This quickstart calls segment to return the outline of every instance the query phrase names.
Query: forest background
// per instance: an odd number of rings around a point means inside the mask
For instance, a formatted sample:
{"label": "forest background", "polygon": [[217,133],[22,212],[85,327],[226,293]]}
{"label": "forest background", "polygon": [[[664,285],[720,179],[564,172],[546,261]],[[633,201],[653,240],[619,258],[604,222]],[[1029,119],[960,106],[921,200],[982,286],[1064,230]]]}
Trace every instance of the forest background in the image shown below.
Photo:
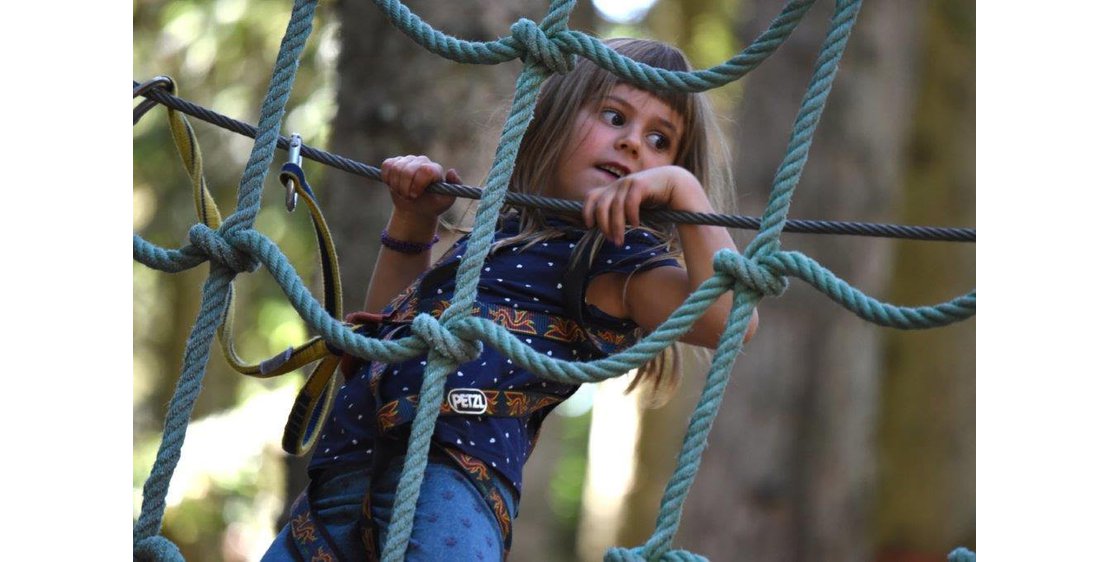
{"label": "forest background", "polygon": [[[958,544],[975,548],[975,319],[945,329],[904,333],[868,325],[799,282],[781,298],[762,302],[762,330],[738,361],[683,519],[678,544],[717,560],[935,560]],[[975,16],[973,3],[940,0],[864,4],[791,210],[792,217],[959,226],[975,226]],[[284,133],[302,133],[307,143],[374,164],[393,154],[424,153],[460,169],[469,184],[482,181],[520,63],[478,68],[440,61],[391,28],[368,2],[323,3],[292,94]],[[606,544],[638,545],[648,534],[689,413],[704,378],[704,365],[691,369],[679,394],[665,409],[647,410],[621,392],[623,380],[587,387],[550,418],[529,469],[513,560],[597,560]],[[299,378],[260,382],[240,377],[213,358],[169,498],[165,531],[191,560],[253,560],[269,541],[291,495],[303,485],[303,462],[280,454],[280,432]],[[176,78],[181,96],[234,117],[254,120],[289,12],[287,2],[238,0],[155,2],[134,2],[134,79],[165,73]],[[821,1],[782,49],[748,78],[711,94],[730,141],[741,213],[760,214],[831,9]],[[136,515],[206,268],[169,276],[135,264],[134,273],[134,507]],[[946,300],[975,286],[975,245],[784,235],[784,247],[803,251],[869,294],[899,304],[926,304]],[[781,7],[781,3],[661,0],[622,24],[583,1],[570,26],[602,35],[642,35],[677,43],[701,67],[711,66],[743,48]],[[134,129],[134,230],[152,242],[175,248],[194,219],[188,185],[173,152],[161,110],[156,109]],[[389,211],[382,186],[310,163],[305,166],[337,238],[349,311],[357,308],[377,250],[376,235]],[[265,358],[309,336],[271,279],[260,273],[238,278],[237,345],[246,357]],[[408,2],[415,12],[448,33],[470,40],[502,36],[517,17],[541,18],[542,2]],[[279,243],[306,280],[319,284],[311,230],[304,213],[287,214],[273,173],[256,227]],[[209,181],[222,208],[229,209],[251,141],[196,121]],[[740,245],[752,235],[737,231]]]}

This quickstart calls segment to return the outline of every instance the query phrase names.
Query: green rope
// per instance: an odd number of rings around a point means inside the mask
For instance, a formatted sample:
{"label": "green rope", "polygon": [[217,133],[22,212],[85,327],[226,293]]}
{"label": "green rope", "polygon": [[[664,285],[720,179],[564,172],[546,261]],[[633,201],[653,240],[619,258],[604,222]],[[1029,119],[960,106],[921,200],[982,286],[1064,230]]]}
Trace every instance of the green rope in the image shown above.
{"label": "green rope", "polygon": [[816,127],[828,96],[835,73],[860,6],[860,0],[837,0],[837,5],[811,81],[804,97],[788,144],[787,153],[776,174],[768,204],[762,217],[760,231],[745,250],[745,254],[752,257],[765,256],[778,250],[780,246],[780,235],[785,222],[791,199],[805,165]]}
{"label": "green rope", "polygon": [[[178,561],[182,556],[173,544],[159,535],[168,485],[179,456],[188,419],[199,390],[212,339],[223,315],[234,275],[263,266],[274,278],[301,317],[333,346],[358,357],[391,363],[427,354],[429,360],[381,559],[391,562],[402,560],[409,541],[419,491],[447,374],[480,354],[484,341],[539,377],[574,384],[616,377],[647,362],[686,333],[707,308],[728,290],[735,294],[727,325],[713,358],[705,387],[692,416],[675,471],[664,493],[655,531],[643,547],[610,549],[606,561],[702,561],[704,556],[670,548],[685,502],[751,315],[761,297],[782,295],[789,275],[803,280],[862,318],[881,325],[906,329],[937,327],[968,318],[975,313],[975,291],[936,306],[902,307],[883,303],[860,292],[803,254],[780,251],[780,238],[793,192],[799,181],[817,125],[860,4],[860,0],[838,0],[783,161],[778,170],[759,233],[742,254],[724,249],[714,256],[714,275],[702,283],[664,323],[636,344],[609,357],[586,363],[560,361],[534,351],[502,327],[469,314],[476,295],[481,268],[492,244],[497,215],[504,202],[521,140],[531,119],[540,87],[548,75],[572,69],[575,56],[583,56],[642,88],[700,91],[734,81],[760,64],[788,37],[814,0],[791,1],[749,47],[725,63],[706,70],[674,72],[654,68],[623,57],[593,37],[565,29],[574,0],[555,0],[540,25],[524,19],[512,25],[511,36],[488,42],[468,42],[449,37],[427,25],[397,0],[374,0],[392,22],[408,36],[432,52],[459,62],[494,64],[520,57],[525,63],[479,207],[470,241],[457,274],[455,298],[439,319],[423,313],[414,320],[412,335],[392,342],[360,336],[332,317],[311,293],[276,244],[251,228],[260,204],[262,184],[279,138],[277,133],[299,59],[310,30],[315,0],[296,0],[262,110],[255,144],[239,186],[236,210],[217,230],[198,224],[189,231],[189,244],[177,250],[164,249],[133,235],[133,258],[153,268],[175,273],[210,260],[213,269],[204,286],[201,309],[188,341],[182,373],[172,400],[159,453],[145,486],[142,512],[134,530],[135,558]],[[965,561],[970,551],[960,549],[949,559]]]}
{"label": "green rope", "polygon": [[[543,57],[526,56],[524,69],[518,81],[510,113],[497,148],[486,191],[481,198],[469,244],[457,272],[456,291],[451,304],[438,321],[425,314],[416,319],[423,325],[441,324],[447,331],[457,322],[469,316],[477,291],[481,268],[492,243],[497,219],[512,173],[520,143],[531,120],[542,82],[554,70],[542,66]],[[436,420],[443,399],[445,379],[459,362],[451,360],[448,354],[434,346],[430,352],[417,410],[412,426],[401,478],[396,493],[387,536],[381,554],[382,562],[398,562],[403,560],[408,544],[417,501]],[[548,30],[564,28],[575,0],[555,0],[539,28]],[[474,359],[480,351],[478,347],[470,358]]]}
{"label": "green rope", "polygon": [[[712,68],[688,72],[663,70],[635,61],[616,52],[596,38],[580,32],[544,27],[522,19],[512,26],[513,35],[488,42],[475,42],[460,40],[442,33],[424,22],[398,0],[373,0],[396,27],[430,52],[458,62],[480,64],[495,64],[529,56],[545,61],[554,72],[566,72],[568,56],[578,54],[625,79],[644,88],[693,92],[720,87],[745,75],[760,64],[778,48],[796,27],[815,0],[796,0],[789,2],[770,24],[767,30],[738,55]],[[537,29],[546,32],[543,36],[536,34]]]}

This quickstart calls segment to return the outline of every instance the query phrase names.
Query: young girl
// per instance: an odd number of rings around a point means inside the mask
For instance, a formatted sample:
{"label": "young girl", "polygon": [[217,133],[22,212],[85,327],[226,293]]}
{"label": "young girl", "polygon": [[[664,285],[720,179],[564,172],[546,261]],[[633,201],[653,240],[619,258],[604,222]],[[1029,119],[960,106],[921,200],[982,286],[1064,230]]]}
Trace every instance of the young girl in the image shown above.
{"label": "young girl", "polygon": [[[641,219],[640,208],[657,207],[696,212],[714,212],[704,187],[715,183],[710,170],[724,170],[724,162],[711,162],[710,129],[714,130],[705,98],[690,94],[653,94],[617,80],[612,74],[583,59],[572,72],[549,79],[541,93],[533,121],[523,139],[510,190],[584,202],[582,216],[559,216],[534,210],[508,211],[501,216],[494,246],[483,268],[474,314],[500,323],[540,353],[567,360],[593,360],[624,348],[663,322],[701,282],[713,275],[712,256],[718,249],[736,249],[724,227],[652,224]],[[499,560],[507,555],[522,482],[521,473],[546,415],[578,387],[546,381],[515,365],[488,344],[479,358],[460,366],[447,382],[446,398],[437,422],[406,556],[408,560]],[[328,554],[344,560],[375,558],[385,538],[426,357],[395,364],[366,363],[354,370],[340,392],[309,467],[311,483],[263,560],[310,560]],[[367,294],[365,311],[382,311],[370,333],[390,339],[408,336],[411,319],[423,311],[437,315],[448,305],[455,291],[454,275],[470,237],[462,237],[434,265],[430,255],[440,217],[455,198],[424,191],[435,180],[462,183],[459,175],[420,155],[386,159],[381,168],[394,205]],[[606,43],[624,56],[668,70],[690,70],[684,55],[672,47],[653,41],[622,39]],[[732,295],[725,294],[681,340],[704,347],[715,347],[728,315]],[[632,384],[648,381],[656,390],[673,386],[669,371],[656,362],[640,372]],[[754,314],[746,337],[753,335],[757,322]]]}

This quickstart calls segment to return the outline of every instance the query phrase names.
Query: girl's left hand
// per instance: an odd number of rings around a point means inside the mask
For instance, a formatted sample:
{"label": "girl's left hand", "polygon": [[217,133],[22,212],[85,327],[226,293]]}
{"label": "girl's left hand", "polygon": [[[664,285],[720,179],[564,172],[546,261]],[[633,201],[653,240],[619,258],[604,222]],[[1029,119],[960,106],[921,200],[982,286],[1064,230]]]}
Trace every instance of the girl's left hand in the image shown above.
{"label": "girl's left hand", "polygon": [[606,238],[617,245],[622,244],[626,227],[640,227],[640,207],[666,207],[672,210],[699,212],[713,212],[703,188],[693,174],[684,168],[674,165],[651,168],[627,175],[607,185],[589,190],[584,197],[583,220],[588,228],[597,227]]}

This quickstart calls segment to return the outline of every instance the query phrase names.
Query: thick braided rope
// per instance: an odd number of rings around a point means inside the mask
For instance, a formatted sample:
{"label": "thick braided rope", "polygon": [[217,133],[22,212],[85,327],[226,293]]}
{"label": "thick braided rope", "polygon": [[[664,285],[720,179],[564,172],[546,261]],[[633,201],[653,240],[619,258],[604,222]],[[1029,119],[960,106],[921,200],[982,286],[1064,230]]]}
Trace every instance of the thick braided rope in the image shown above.
{"label": "thick braided rope", "polygon": [[724,396],[724,391],[730,377],[732,368],[742,346],[743,338],[758,298],[754,292],[745,291],[738,287],[734,292],[733,305],[725,331],[714,354],[705,386],[687,429],[675,471],[664,492],[655,530],[644,546],[644,558],[654,560],[664,555],[669,548],[678,527],[683,505],[698,469],[711,427]]}
{"label": "thick braided rope", "polygon": [[138,560],[154,560],[165,561],[184,562],[184,558],[178,547],[171,541],[159,535],[155,535],[137,541],[134,548],[134,558]]}
{"label": "thick braided rope", "polygon": [[[497,148],[488,186],[481,198],[469,244],[456,276],[456,292],[449,307],[441,316],[440,322],[448,328],[467,317],[476,296],[481,267],[491,246],[498,215],[510,180],[521,140],[532,117],[542,81],[554,71],[542,65],[539,57],[526,57],[524,69],[518,79],[513,102]],[[388,534],[382,552],[382,562],[401,562],[407,548],[435,421],[443,398],[445,377],[456,366],[443,353],[431,351],[415,417],[413,422],[401,477],[395,497]],[[564,29],[575,0],[554,0],[540,27],[545,30]]]}
{"label": "thick braided rope", "polygon": [[[682,336],[711,304],[732,286],[732,278],[738,278],[744,286],[759,290],[768,286],[767,275],[774,277],[787,275],[799,277],[865,319],[900,329],[938,328],[974,315],[974,293],[935,306],[903,307],[883,303],[856,290],[810,258],[798,253],[780,253],[755,261],[731,251],[720,251],[715,258],[717,270],[734,271],[730,274],[718,273],[703,282],[662,325],[634,345],[619,353],[588,363],[562,361],[535,352],[509,331],[489,320],[469,316],[452,326],[456,335],[464,341],[483,340],[525,368],[549,379],[570,384],[601,381],[626,372],[644,363]],[[255,256],[283,290],[293,307],[312,329],[340,349],[363,358],[384,361],[396,361],[414,358],[426,352],[429,345],[418,336],[383,341],[358,335],[332,317],[315,298],[275,243],[256,231],[246,231],[232,238],[233,245],[242,252]],[[142,254],[137,254],[135,259],[145,262]],[[764,296],[779,294],[774,290]]]}
{"label": "thick braided rope", "polygon": [[[588,363],[561,360],[536,352],[506,329],[489,320],[471,317],[459,324],[457,334],[464,339],[481,339],[522,367],[546,379],[569,384],[596,382],[617,376],[641,365],[681,337],[713,302],[726,291],[739,287],[749,293],[759,293],[758,284],[745,278],[740,267],[734,266],[734,262],[748,259],[730,250],[722,250],[715,255],[714,265],[717,272],[694,291],[672,316],[651,333],[633,345],[618,353]],[[890,327],[908,329],[943,326],[974,315],[974,295],[960,297],[937,306],[901,307],[887,304],[861,294],[862,302],[861,309],[891,318]],[[943,314],[934,314],[933,309],[943,310]],[[771,296],[776,293],[762,293],[761,296]]]}
{"label": "thick braided rope", "polygon": [[903,329],[919,329],[943,326],[969,317],[974,314],[976,295],[974,291],[945,303],[927,307],[906,307],[894,306],[878,301],[840,279],[809,257],[797,252],[778,252],[764,260],[773,271],[800,278],[860,317],[875,324]]}
{"label": "thick braided rope", "polygon": [[[478,64],[495,64],[518,58],[526,59],[530,57],[541,60],[555,72],[564,72],[570,55],[580,55],[613,72],[625,80],[645,88],[692,92],[703,91],[724,85],[745,75],[761,63],[780,46],[796,27],[815,0],[795,0],[788,3],[769,25],[768,29],[739,54],[725,62],[708,69],[684,72],[662,70],[633,60],[617,53],[598,39],[580,32],[534,24],[526,20],[518,21],[512,28],[513,35],[486,42],[461,40],[440,32],[416,16],[399,0],[373,0],[396,27],[425,49],[442,57],[459,62]],[[543,31],[542,37],[535,29]]]}
{"label": "thick braided rope", "polygon": [[[736,356],[742,347],[742,336],[759,295],[754,291],[744,291],[737,287],[728,325],[715,353],[704,390],[687,429],[677,467],[664,492],[655,530],[644,546],[644,555],[647,560],[656,560],[669,549],[677,530],[683,504],[698,468],[712,422],[715,418]],[[790,201],[804,165],[816,126],[835,77],[837,64],[843,54],[847,40],[859,10],[860,0],[838,0],[814,73],[795,123],[787,155],[776,176],[768,206],[764,213],[760,231],[745,251],[745,255],[758,258],[777,251],[780,244],[779,239]]]}
{"label": "thick braided rope", "polygon": [[184,365],[170,403],[162,438],[155,462],[143,488],[143,500],[140,515],[134,526],[133,537],[137,547],[140,541],[157,535],[161,527],[169,483],[178,461],[192,409],[199,394],[212,341],[226,305],[229,285],[234,274],[230,269],[213,262],[213,271],[204,285],[202,301],[196,322],[186,342]]}
{"label": "thick braided rope", "polygon": [[[428,351],[428,344],[423,339],[413,336],[396,340],[381,340],[365,337],[354,332],[346,325],[333,318],[314,296],[309,288],[303,283],[296,270],[274,242],[255,230],[245,230],[224,239],[239,252],[254,257],[269,272],[297,312],[314,331],[322,335],[329,343],[346,352],[365,359],[384,361],[401,361],[420,356]],[[176,251],[166,251],[134,235],[134,259],[150,267],[166,271],[179,271],[187,268],[194,260],[191,256],[199,251],[191,245]],[[202,255],[194,261],[200,263],[207,259]],[[165,257],[169,255],[180,257],[180,261]]]}
{"label": "thick braided rope", "polygon": [[975,562],[976,558],[976,554],[972,551],[963,547],[959,547],[950,552],[947,558],[948,562]]}
{"label": "thick braided rope", "polygon": [[[528,111],[513,110],[502,136],[502,141],[498,148],[487,194],[483,194],[468,247],[457,272],[456,293],[451,304],[438,321],[450,329],[454,323],[467,317],[475,297],[481,268],[491,244],[497,217],[516,155],[520,140],[529,121],[543,78],[544,66],[531,61],[525,68],[518,83],[517,95],[512,105],[517,109],[524,103]],[[444,392],[443,383],[455,364],[438,352],[431,352],[429,358],[416,415],[414,419],[402,474],[396,494],[387,540],[382,552],[382,562],[402,561],[411,531],[413,516],[436,418]]]}
{"label": "thick braided rope", "polygon": [[312,17],[317,5],[317,1],[297,0],[294,4],[290,21],[282,41],[268,91],[261,108],[261,116],[258,126],[259,133],[256,138],[239,186],[236,210],[221,226],[221,233],[230,234],[250,227],[259,210],[263,184],[273,158],[282,120],[303,49],[312,28]]}
{"label": "thick braided rope", "polygon": [[[604,556],[604,562],[642,562],[648,559],[643,555],[644,547],[627,548],[619,547],[613,547],[608,550]],[[656,559],[662,562],[708,562],[708,558],[682,550],[672,550],[664,553]]]}
{"label": "thick braided rope", "polygon": [[[236,272],[256,268],[253,259],[245,258],[225,241],[218,242],[215,231],[194,228],[189,237],[195,248],[210,251],[211,272],[203,288],[200,312],[187,341],[183,368],[171,401],[159,450],[150,475],[144,485],[142,509],[133,529],[134,553],[136,558],[157,560],[180,558],[180,552],[165,546],[166,541],[152,540],[160,531],[169,484],[178,461],[190,415],[200,390],[212,342],[227,305],[232,280]],[[228,235],[250,227],[261,200],[260,193],[263,177],[272,158],[285,103],[289,96],[298,60],[311,28],[316,0],[297,0],[284,38],[260,119],[260,133],[241,183],[237,210],[220,229],[220,234]]]}
{"label": "thick braided rope", "polygon": [[780,237],[792,197],[806,162],[814,133],[837,71],[837,66],[860,8],[860,0],[837,0],[835,12],[817,61],[816,68],[796,118],[785,158],[776,172],[769,201],[762,217],[760,230],[745,250],[745,254],[751,256],[765,255],[778,250],[780,246]]}

